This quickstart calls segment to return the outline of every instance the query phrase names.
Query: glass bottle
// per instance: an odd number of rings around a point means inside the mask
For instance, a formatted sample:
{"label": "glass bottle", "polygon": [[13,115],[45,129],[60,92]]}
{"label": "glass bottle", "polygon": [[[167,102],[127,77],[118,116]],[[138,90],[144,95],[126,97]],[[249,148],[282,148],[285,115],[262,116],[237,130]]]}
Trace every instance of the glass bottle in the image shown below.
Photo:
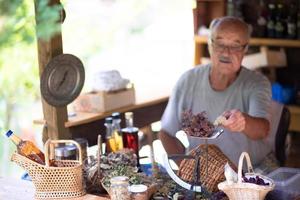
{"label": "glass bottle", "polygon": [[31,141],[23,140],[16,135],[10,130],[8,132],[7,130],[6,136],[17,146],[17,150],[19,154],[24,156],[40,164],[45,165],[45,157],[43,152],[33,143]]}
{"label": "glass bottle", "polygon": [[118,112],[114,112],[113,114],[112,112],[113,124],[113,135],[115,139],[117,148],[117,150],[119,150],[123,149],[123,146],[122,135],[120,123],[121,123],[120,113]]}
{"label": "glass bottle", "polygon": [[267,29],[267,12],[264,1],[262,0],[260,0],[260,7],[259,5],[260,10],[259,15],[257,21],[258,28],[257,32],[257,36],[260,37],[266,37],[267,33],[266,35]]}
{"label": "glass bottle", "polygon": [[285,21],[283,13],[283,4],[278,4],[277,7],[277,11],[275,27],[275,37],[278,38],[284,38],[285,31],[286,27],[285,29],[285,24],[284,20]]}
{"label": "glass bottle", "polygon": [[275,36],[275,31],[276,15],[275,4],[271,3],[269,4],[268,5],[269,10],[268,14],[267,31],[267,36],[270,38],[274,38]]}
{"label": "glass bottle", "polygon": [[122,129],[123,138],[123,142],[124,148],[128,148],[133,150],[137,157],[137,165],[139,168],[139,142],[138,135],[139,129],[133,125],[133,113],[131,112],[126,112],[125,115],[126,127]]}
{"label": "glass bottle", "polygon": [[300,2],[298,2],[297,18],[297,39],[300,39]]}
{"label": "glass bottle", "polygon": [[296,28],[297,24],[296,25],[297,19],[297,8],[295,4],[296,3],[291,3],[290,6],[289,11],[290,9],[287,19],[287,37],[290,39],[295,39],[297,34]]}
{"label": "glass bottle", "polygon": [[106,152],[107,154],[111,152],[116,152],[117,150],[116,142],[113,134],[113,128],[112,121],[113,121],[112,117],[109,117],[105,118],[106,134]]}
{"label": "glass bottle", "polygon": [[111,186],[110,184],[110,196],[111,200],[130,200],[130,195],[128,190],[129,182],[129,178],[125,176],[117,176],[110,179]]}

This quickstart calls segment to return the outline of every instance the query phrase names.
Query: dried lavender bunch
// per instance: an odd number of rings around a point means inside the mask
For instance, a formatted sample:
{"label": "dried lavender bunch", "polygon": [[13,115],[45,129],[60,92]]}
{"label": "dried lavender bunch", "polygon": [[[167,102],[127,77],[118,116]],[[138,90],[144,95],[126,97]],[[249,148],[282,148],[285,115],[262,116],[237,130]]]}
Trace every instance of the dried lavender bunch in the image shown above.
{"label": "dried lavender bunch", "polygon": [[191,136],[202,137],[209,137],[213,134],[214,126],[208,119],[207,117],[207,113],[204,111],[201,112],[195,115],[193,114],[191,110],[187,110],[183,112],[182,113],[182,130],[186,131],[184,132]]}

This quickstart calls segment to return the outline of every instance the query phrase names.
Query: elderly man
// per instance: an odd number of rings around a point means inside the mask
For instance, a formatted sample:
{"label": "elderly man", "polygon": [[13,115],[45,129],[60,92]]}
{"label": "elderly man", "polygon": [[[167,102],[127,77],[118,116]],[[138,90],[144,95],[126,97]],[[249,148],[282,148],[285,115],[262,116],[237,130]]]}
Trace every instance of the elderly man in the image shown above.
{"label": "elderly man", "polygon": [[[251,29],[246,23],[239,19],[234,17],[225,17],[213,20],[210,27],[211,32],[209,37],[208,46],[211,59],[211,64],[196,67],[184,73],[177,83],[174,89],[162,118],[162,129],[159,137],[164,147],[168,154],[172,154],[185,153],[185,149],[181,142],[176,138],[176,134],[181,128],[181,124],[182,120],[181,115],[184,110],[191,110],[195,114],[206,110],[208,120],[213,121],[220,115],[226,116],[226,120],[221,123],[226,130],[221,136],[214,140],[208,142],[212,144],[216,144],[234,163],[237,163],[240,155],[244,151],[248,152],[252,159],[252,163],[256,164],[262,160],[270,151],[271,147],[267,146],[264,139],[268,135],[270,123],[269,122],[268,110],[271,99],[271,90],[269,81],[261,74],[257,72],[251,71],[241,66],[242,60],[247,50],[251,33]],[[202,143],[202,140],[194,140],[189,139],[189,149],[193,148]]]}

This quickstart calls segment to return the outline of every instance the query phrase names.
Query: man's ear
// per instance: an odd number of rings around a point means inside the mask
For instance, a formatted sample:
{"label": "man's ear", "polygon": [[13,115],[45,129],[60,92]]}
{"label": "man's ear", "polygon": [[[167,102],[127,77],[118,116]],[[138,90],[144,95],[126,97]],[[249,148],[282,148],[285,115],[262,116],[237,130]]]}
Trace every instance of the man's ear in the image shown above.
{"label": "man's ear", "polygon": [[250,45],[246,45],[246,47],[244,49],[244,53],[247,53],[249,46]]}

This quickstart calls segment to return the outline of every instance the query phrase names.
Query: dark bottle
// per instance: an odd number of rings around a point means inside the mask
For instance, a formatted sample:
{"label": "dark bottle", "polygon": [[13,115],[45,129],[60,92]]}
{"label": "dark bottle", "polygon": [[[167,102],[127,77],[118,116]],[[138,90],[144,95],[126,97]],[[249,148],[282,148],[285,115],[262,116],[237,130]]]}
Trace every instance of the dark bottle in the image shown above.
{"label": "dark bottle", "polygon": [[128,148],[133,150],[137,157],[137,164],[139,167],[139,140],[138,135],[139,129],[133,125],[133,113],[131,112],[126,112],[125,115],[126,128],[124,128],[122,129],[123,139],[123,144],[124,148]]}
{"label": "dark bottle", "polygon": [[297,17],[297,39],[300,39],[300,2],[298,2],[298,6]]}
{"label": "dark bottle", "polygon": [[227,16],[234,16],[234,5],[233,0],[228,0],[227,3]]}
{"label": "dark bottle", "polygon": [[277,7],[277,11],[275,27],[275,37],[278,38],[285,38],[285,31],[286,29],[285,25],[285,21],[283,13],[283,4],[278,4]]}
{"label": "dark bottle", "polygon": [[259,15],[257,21],[257,36],[260,37],[266,37],[267,35],[267,10],[263,0],[260,0],[260,4],[259,8],[260,10]]}
{"label": "dark bottle", "polygon": [[31,141],[23,140],[17,136],[10,130],[6,133],[6,136],[17,146],[17,150],[19,154],[24,156],[40,164],[45,165],[45,157],[43,152],[33,143]]}
{"label": "dark bottle", "polygon": [[275,28],[276,18],[276,14],[275,5],[271,3],[269,4],[268,5],[268,14],[267,31],[267,36],[270,38],[275,38]]}
{"label": "dark bottle", "polygon": [[104,124],[106,127],[106,137],[105,141],[106,145],[106,151],[105,153],[107,154],[111,152],[116,152],[117,150],[116,142],[113,134],[113,123],[112,125],[113,120],[112,117],[109,117],[105,118],[105,124]]}
{"label": "dark bottle", "polygon": [[123,142],[121,128],[120,124],[121,122],[120,113],[118,112],[114,112],[113,114],[112,112],[113,124],[113,135],[115,139],[116,143],[117,150],[119,150],[123,149]]}
{"label": "dark bottle", "polygon": [[295,39],[297,35],[297,28],[296,30],[297,26],[297,8],[295,4],[293,3],[292,2],[289,9],[289,13],[287,19],[287,38],[291,39]]}

